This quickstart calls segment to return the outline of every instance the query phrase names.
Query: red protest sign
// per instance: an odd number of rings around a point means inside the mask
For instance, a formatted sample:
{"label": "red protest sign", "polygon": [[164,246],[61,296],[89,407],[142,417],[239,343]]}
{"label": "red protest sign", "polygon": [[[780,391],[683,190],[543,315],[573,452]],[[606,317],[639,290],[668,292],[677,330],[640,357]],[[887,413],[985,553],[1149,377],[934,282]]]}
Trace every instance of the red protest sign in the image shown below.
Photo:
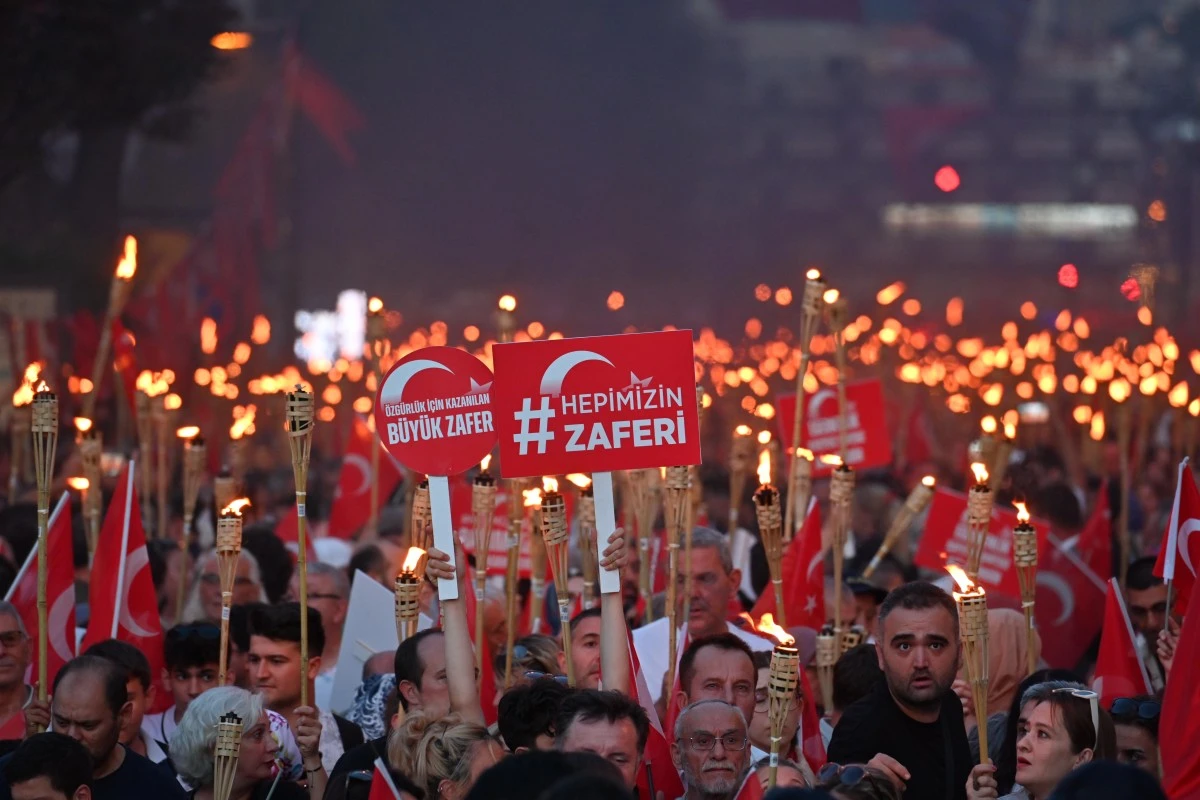
{"label": "red protest sign", "polygon": [[[934,570],[943,570],[948,562],[965,567],[968,552],[967,495],[938,487],[935,493],[929,509],[922,537],[914,561],[916,565]],[[1013,530],[1018,524],[1016,511],[1008,508],[994,507],[979,569],[979,581],[987,590],[1020,600],[1020,584],[1013,562]],[[1049,524],[1036,519],[1031,522],[1037,530],[1039,554],[1045,555]]]}
{"label": "red protest sign", "polygon": [[[858,470],[887,466],[892,463],[892,441],[887,429],[883,388],[880,379],[869,379],[846,384],[848,464]],[[838,394],[835,387],[822,387],[807,398],[801,439],[803,446],[811,450],[816,458],[813,469],[813,477],[827,477],[833,468],[820,462],[820,455],[841,453]],[[790,394],[777,397],[777,417],[780,436],[786,452],[791,450],[796,395]]]}
{"label": "red protest sign", "polygon": [[482,361],[467,352],[449,347],[426,347],[410,354],[393,365],[381,383],[375,403],[376,428],[385,447],[400,463],[417,472],[435,476],[448,476],[464,472],[483,458],[494,446],[496,439],[491,401],[492,373]]}
{"label": "red protest sign", "polygon": [[500,441],[501,470],[505,478],[585,472],[598,472],[700,463],[700,450],[691,331],[662,332],[550,340],[493,346],[495,372],[494,408]]}

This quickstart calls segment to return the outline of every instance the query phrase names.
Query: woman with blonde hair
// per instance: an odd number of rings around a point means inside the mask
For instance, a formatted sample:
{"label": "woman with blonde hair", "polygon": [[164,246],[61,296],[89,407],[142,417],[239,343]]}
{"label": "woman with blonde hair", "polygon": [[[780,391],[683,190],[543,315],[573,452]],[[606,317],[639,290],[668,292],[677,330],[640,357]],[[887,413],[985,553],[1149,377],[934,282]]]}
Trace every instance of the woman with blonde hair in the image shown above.
{"label": "woman with blonde hair", "polygon": [[504,757],[505,751],[489,734],[486,728],[480,724],[464,721],[457,713],[431,721],[421,713],[410,717],[390,735],[388,743],[388,759],[391,765],[423,789],[427,800],[462,800],[482,773]]}

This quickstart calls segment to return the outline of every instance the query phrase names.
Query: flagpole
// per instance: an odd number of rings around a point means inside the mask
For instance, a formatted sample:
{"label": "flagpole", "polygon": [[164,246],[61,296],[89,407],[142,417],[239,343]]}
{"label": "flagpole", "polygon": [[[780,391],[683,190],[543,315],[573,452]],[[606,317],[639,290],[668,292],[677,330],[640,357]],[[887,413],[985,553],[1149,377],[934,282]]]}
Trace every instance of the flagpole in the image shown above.
{"label": "flagpole", "polygon": [[1174,576],[1177,557],[1180,501],[1184,471],[1189,463],[1189,459],[1186,455],[1179,463],[1177,475],[1177,486],[1169,519],[1168,534],[1166,545],[1167,549],[1164,562],[1163,573],[1164,582],[1167,591],[1166,600],[1166,612],[1164,616],[1164,630],[1169,630],[1169,621],[1171,616],[1174,588]]}
{"label": "flagpole", "polygon": [[128,468],[120,554],[119,557],[115,599],[113,615],[110,632],[110,638],[116,639],[119,631],[120,613],[127,561],[127,551],[130,528],[132,503],[132,490],[134,485],[136,466],[136,459],[130,459]]}

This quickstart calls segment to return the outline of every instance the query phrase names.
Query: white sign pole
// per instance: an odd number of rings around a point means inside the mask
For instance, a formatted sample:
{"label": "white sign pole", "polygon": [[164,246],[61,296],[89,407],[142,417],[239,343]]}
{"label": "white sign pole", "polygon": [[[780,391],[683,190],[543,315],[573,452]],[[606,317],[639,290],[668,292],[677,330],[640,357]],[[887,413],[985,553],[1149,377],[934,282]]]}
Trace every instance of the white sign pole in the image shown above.
{"label": "white sign pole", "polygon": [[[611,472],[597,472],[592,475],[593,483],[592,487],[595,505],[598,557],[607,546],[609,537],[617,528],[616,520],[615,499]],[[621,591],[621,581],[618,569],[603,569],[599,571],[600,590],[602,594],[616,593]]]}
{"label": "white sign pole", "polygon": [[[428,479],[430,504],[435,548],[449,555],[453,567],[456,558],[456,554],[448,477],[429,475]],[[439,602],[459,599],[458,584],[456,579],[438,579],[438,596]]]}

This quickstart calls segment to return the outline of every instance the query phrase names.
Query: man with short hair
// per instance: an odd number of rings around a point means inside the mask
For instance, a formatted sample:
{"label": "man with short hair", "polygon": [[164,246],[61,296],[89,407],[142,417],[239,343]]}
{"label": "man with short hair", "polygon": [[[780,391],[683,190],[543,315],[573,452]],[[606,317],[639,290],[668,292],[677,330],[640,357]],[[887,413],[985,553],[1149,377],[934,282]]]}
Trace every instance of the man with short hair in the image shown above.
{"label": "man with short hair", "polygon": [[555,727],[555,749],[564,752],[589,752],[604,758],[617,767],[630,791],[637,787],[638,774],[649,733],[650,724],[645,710],[635,701],[615,691],[583,690],[571,694],[563,700]]}
{"label": "man with short hair", "polygon": [[548,678],[541,678],[515,687],[504,693],[499,702],[497,722],[501,738],[510,752],[517,753],[533,750],[553,750],[556,736],[555,728],[562,703],[575,690],[558,681]]}
{"label": "man with short hair", "polygon": [[1146,666],[1151,680],[1151,688],[1158,692],[1164,685],[1164,672],[1155,652],[1158,633],[1164,629],[1168,612],[1167,605],[1167,590],[1163,579],[1153,574],[1157,558],[1149,556],[1134,561],[1128,568],[1125,587],[1125,598],[1130,620],[1135,632],[1135,642],[1139,655]]}
{"label": "man with short hair", "polygon": [[1159,768],[1159,746],[1158,737],[1161,703],[1155,697],[1145,696],[1115,698],[1110,710],[1114,725],[1117,745],[1117,761],[1147,771],[1157,777]]}
{"label": "man with short hair", "polygon": [[749,766],[749,744],[746,719],[738,708],[721,700],[703,700],[686,707],[675,721],[675,741],[672,748],[673,762],[682,774],[686,791],[682,800],[732,800],[740,789]]}
{"label": "man with short hair", "polygon": [[754,651],[739,637],[729,632],[692,641],[679,660],[679,694],[673,700],[678,710],[702,700],[721,700],[739,709],[746,720],[753,719],[757,671],[754,664]]}
{"label": "man with short hair", "polygon": [[[320,751],[324,768],[331,771],[344,751],[364,743],[362,733],[358,726],[318,706],[300,706],[301,690],[300,636],[301,610],[297,603],[284,603],[279,605],[260,607],[250,620],[251,631],[248,667],[256,691],[262,693],[267,707],[285,717],[291,729],[296,730],[301,718],[316,715],[321,725]],[[324,633],[320,613],[311,607],[307,610],[310,653],[320,654],[324,647]],[[314,698],[313,682],[320,669],[321,655],[310,655],[308,667],[308,697]]]}
{"label": "man with short hair", "polygon": [[[127,800],[131,798],[161,798],[165,800],[183,800],[185,794],[176,780],[166,771],[119,743],[120,731],[127,726],[133,709],[127,693],[128,672],[114,661],[92,655],[83,655],[67,663],[56,676],[49,705],[33,700],[27,711],[29,726],[41,725],[78,741],[88,752],[92,765],[92,797],[96,800]],[[6,779],[0,782],[0,800],[13,800],[11,788]],[[0,775],[5,774],[9,763],[15,759],[15,753],[0,759]]]}
{"label": "man with short hair", "polygon": [[[727,611],[741,581],[741,571],[734,567],[726,536],[709,528],[697,527],[692,531],[691,598],[685,597],[686,581],[681,569],[678,583],[677,604],[680,619],[686,626],[686,639],[693,641],[721,634],[733,634],[747,644],[752,651],[773,650],[774,642],[727,623]],[[663,678],[667,671],[668,637],[668,619],[664,617],[633,631],[634,644],[643,673],[655,701],[661,699]],[[683,620],[683,608],[689,609],[689,618]],[[675,632],[681,639],[681,650],[686,646],[681,633]]]}
{"label": "man with short hair", "polygon": [[0,601],[0,740],[22,739],[25,732],[23,711],[33,696],[33,688],[25,684],[25,676],[31,662],[32,653],[31,642],[18,609],[9,602]]}
{"label": "man with short hair", "polygon": [[143,733],[142,728],[147,709],[153,706],[156,696],[156,688],[152,682],[149,661],[143,652],[132,644],[114,639],[110,639],[95,643],[85,651],[84,655],[92,655],[107,659],[121,666],[127,673],[127,695],[131,705],[131,713],[121,730],[120,743],[155,763],[166,761],[167,754],[154,738]]}
{"label": "man with short hair", "polygon": [[570,620],[571,642],[571,651],[569,655],[572,661],[577,689],[599,689],[601,682],[601,656],[600,652],[601,632],[601,610],[598,606],[583,611]]}
{"label": "man with short hair", "polygon": [[142,736],[153,741],[165,751],[169,751],[169,741],[190,702],[206,690],[217,686],[219,672],[220,648],[220,629],[213,625],[203,623],[191,625],[177,625],[164,634],[164,657],[163,682],[175,701],[173,706],[161,713],[146,715],[142,724]]}
{"label": "man with short hair", "polygon": [[863,643],[846,652],[836,661],[833,672],[833,708],[828,710],[820,724],[824,745],[828,748],[833,731],[847,708],[870,694],[883,679],[874,643]]}
{"label": "man with short hair", "polygon": [[[318,708],[328,708],[342,643],[343,628],[348,611],[350,584],[346,570],[321,562],[310,562],[308,566],[307,602],[309,607],[319,612],[322,620],[324,636],[324,647],[321,653],[321,670],[314,680],[315,704]],[[299,576],[297,572],[291,578],[287,599],[293,603],[299,598]]]}
{"label": "man with short hair", "polygon": [[885,773],[902,790],[905,800],[963,800],[972,762],[963,720],[962,705],[951,688],[960,663],[959,624],[955,601],[942,589],[925,582],[913,582],[892,591],[879,609],[877,659],[885,678],[871,694],[846,709],[834,731],[828,750],[828,760],[841,764],[865,763]]}
{"label": "man with short hair", "polygon": [[47,732],[29,737],[17,748],[3,770],[3,779],[8,783],[14,800],[91,800],[92,763],[87,750],[77,741],[61,733]]}

